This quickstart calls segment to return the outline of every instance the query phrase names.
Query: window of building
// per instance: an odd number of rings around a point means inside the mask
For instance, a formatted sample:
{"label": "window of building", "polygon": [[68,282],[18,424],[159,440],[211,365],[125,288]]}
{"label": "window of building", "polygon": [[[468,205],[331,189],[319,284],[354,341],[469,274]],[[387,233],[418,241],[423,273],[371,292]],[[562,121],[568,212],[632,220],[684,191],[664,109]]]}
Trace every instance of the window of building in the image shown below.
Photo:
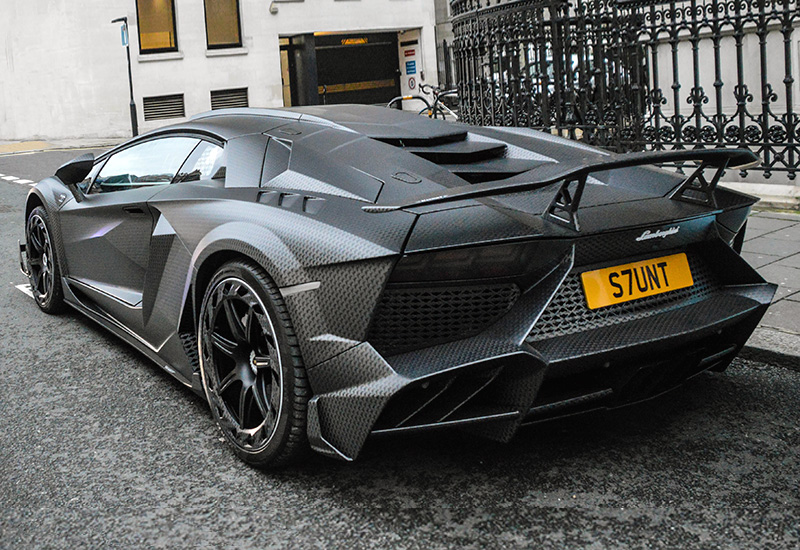
{"label": "window of building", "polygon": [[139,37],[140,53],[156,53],[174,51],[178,51],[174,0],[136,0]]}
{"label": "window of building", "polygon": [[237,47],[242,46],[239,10],[239,0],[204,0],[206,25],[207,45],[209,49]]}

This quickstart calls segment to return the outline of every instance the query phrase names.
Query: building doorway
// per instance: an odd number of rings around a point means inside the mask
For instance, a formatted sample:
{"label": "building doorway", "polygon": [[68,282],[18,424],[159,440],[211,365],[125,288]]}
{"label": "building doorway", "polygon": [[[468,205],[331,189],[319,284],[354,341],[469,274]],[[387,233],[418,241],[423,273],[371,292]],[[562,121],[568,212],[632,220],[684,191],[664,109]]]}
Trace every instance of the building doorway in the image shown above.
{"label": "building doorway", "polygon": [[284,90],[284,106],[301,105],[355,103],[384,105],[400,94],[400,75],[398,57],[398,38],[396,32],[384,33],[318,33],[281,38],[281,67]]}

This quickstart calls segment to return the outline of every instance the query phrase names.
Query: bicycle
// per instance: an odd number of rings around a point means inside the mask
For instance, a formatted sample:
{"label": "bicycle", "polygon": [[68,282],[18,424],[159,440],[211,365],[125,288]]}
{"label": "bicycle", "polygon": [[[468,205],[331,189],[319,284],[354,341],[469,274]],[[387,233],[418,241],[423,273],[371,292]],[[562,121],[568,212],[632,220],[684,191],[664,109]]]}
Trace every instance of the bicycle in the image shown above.
{"label": "bicycle", "polygon": [[427,84],[420,84],[419,88],[422,93],[433,95],[434,99],[433,104],[423,95],[414,95],[398,96],[392,99],[386,106],[392,109],[394,105],[404,100],[418,100],[423,102],[425,106],[418,114],[427,116],[430,118],[446,120],[449,117],[455,121],[459,120],[458,113],[452,109],[442,100],[447,97],[457,97],[458,91],[457,89],[442,90],[441,88]]}

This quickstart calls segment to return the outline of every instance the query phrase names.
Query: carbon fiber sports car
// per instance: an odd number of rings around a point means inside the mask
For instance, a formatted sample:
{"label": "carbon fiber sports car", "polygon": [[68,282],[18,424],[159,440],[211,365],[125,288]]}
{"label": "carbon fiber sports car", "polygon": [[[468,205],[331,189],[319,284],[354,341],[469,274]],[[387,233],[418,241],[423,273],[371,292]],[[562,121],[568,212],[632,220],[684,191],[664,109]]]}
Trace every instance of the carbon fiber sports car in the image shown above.
{"label": "carbon fiber sports car", "polygon": [[[747,214],[756,199],[716,186],[723,172],[758,159],[747,150],[704,150],[617,155],[532,130],[455,125],[377,106],[332,106],[274,110],[219,110],[140,136],[96,158],[80,156],[34,187],[26,200],[26,241],[20,245],[20,260],[40,309],[52,314],[69,305],[115,333],[206,399],[223,435],[242,459],[257,466],[286,464],[308,449],[352,461],[370,435],[453,427],[504,442],[523,424],[593,409],[616,407],[654,397],[704,370],[724,370],[759,322],[775,292],[739,255]],[[682,165],[682,173],[655,167],[667,163]]]}

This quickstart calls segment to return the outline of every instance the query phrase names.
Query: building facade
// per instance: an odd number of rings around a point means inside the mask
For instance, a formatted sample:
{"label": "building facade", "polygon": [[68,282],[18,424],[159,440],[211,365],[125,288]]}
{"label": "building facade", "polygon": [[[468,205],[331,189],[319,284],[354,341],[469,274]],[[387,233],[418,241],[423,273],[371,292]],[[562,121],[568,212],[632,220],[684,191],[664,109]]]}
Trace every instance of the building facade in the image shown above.
{"label": "building facade", "polygon": [[131,134],[127,64],[120,23],[110,23],[114,18],[127,17],[135,105],[140,131],[147,131],[213,108],[233,106],[274,107],[323,103],[384,103],[400,93],[415,92],[421,83],[438,83],[437,71],[434,4],[429,0],[93,0],[77,3],[66,0],[1,0],[0,37],[4,41],[0,61],[0,140],[49,139],[80,137],[123,137]]}

